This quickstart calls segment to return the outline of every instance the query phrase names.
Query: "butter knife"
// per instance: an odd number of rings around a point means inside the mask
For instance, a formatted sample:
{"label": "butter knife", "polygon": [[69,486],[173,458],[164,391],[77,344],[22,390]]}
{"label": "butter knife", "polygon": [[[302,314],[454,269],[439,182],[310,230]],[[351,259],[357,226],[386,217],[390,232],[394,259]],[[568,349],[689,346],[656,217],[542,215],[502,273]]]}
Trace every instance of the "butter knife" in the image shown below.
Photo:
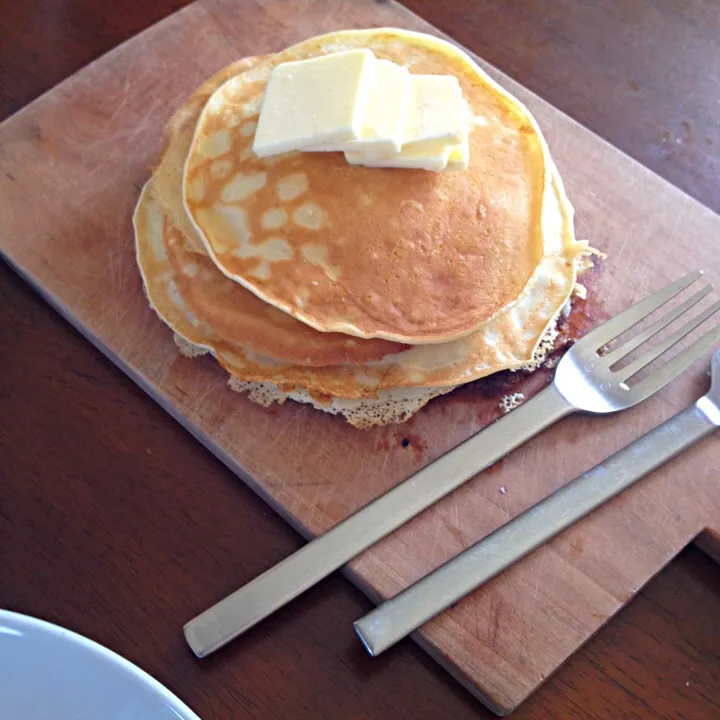
{"label": "butter knife", "polygon": [[698,442],[720,427],[720,349],[711,360],[711,387],[708,393],[688,408],[680,412],[552,494],[354,623],[355,631],[371,656],[377,656],[432,618],[461,599],[648,474]]}

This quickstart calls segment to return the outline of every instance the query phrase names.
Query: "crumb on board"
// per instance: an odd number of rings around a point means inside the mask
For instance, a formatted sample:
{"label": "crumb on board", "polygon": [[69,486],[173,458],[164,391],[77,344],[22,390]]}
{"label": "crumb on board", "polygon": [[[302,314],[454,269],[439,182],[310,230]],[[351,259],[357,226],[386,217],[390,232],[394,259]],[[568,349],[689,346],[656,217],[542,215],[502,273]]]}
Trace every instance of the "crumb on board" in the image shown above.
{"label": "crumb on board", "polygon": [[506,395],[501,398],[499,402],[500,408],[504,414],[505,414],[518,407],[525,399],[524,393],[511,393],[513,394]]}
{"label": "crumb on board", "polygon": [[499,492],[504,495],[507,493],[506,487],[505,486],[501,486],[499,489]]}

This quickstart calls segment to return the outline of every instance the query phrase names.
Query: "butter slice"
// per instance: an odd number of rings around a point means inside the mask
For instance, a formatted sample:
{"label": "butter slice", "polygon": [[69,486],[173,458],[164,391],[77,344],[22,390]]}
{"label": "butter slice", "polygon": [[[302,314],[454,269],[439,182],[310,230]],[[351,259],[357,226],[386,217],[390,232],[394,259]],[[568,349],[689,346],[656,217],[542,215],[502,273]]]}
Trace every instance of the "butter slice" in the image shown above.
{"label": "butter slice", "polygon": [[411,75],[411,97],[406,126],[403,135],[403,148],[429,146],[438,141],[452,146],[460,144],[468,126],[467,105],[462,96],[462,90],[456,77],[448,75]]}
{"label": "butter slice", "polygon": [[382,168],[393,168],[420,169],[439,172],[446,170],[466,170],[469,164],[469,136],[466,128],[461,142],[456,145],[449,145],[442,141],[437,141],[433,144],[425,143],[419,148],[403,148],[399,153],[377,154],[365,152],[345,151],[345,158],[348,164]]}
{"label": "butter slice", "polygon": [[309,148],[314,151],[366,151],[376,153],[390,153],[400,151],[411,97],[411,87],[410,74],[407,69],[390,61],[377,59],[377,72],[374,85],[371,89],[360,139],[336,144],[330,144]]}
{"label": "butter slice", "polygon": [[465,117],[465,126],[462,138],[459,144],[452,147],[448,161],[447,170],[465,170],[469,167],[470,147],[470,134],[472,127],[472,115],[467,101],[463,101]]}
{"label": "butter slice", "polygon": [[371,90],[375,81],[377,60],[369,49],[358,49],[335,53],[306,60],[282,63],[273,69],[266,88],[253,144],[253,151],[259,157],[266,157],[296,150],[301,150],[320,145],[327,145],[360,140]]}
{"label": "butter slice", "polygon": [[466,170],[469,164],[469,137],[470,115],[469,106],[462,96],[462,92],[457,79],[452,76],[411,75],[411,95],[405,129],[403,133],[403,144],[400,151],[380,152],[374,149],[346,149],[344,158],[350,164],[370,167],[420,169],[439,172],[445,170]]}
{"label": "butter slice", "polygon": [[439,172],[445,170],[453,147],[441,142],[434,147],[426,146],[420,149],[404,148],[399,153],[379,154],[365,152],[345,151],[345,158],[348,163],[354,165],[361,165],[369,167],[419,169]]}
{"label": "butter slice", "polygon": [[446,167],[447,170],[466,170],[469,165],[470,146],[469,145],[469,134],[466,132],[462,141],[457,146],[452,146]]}

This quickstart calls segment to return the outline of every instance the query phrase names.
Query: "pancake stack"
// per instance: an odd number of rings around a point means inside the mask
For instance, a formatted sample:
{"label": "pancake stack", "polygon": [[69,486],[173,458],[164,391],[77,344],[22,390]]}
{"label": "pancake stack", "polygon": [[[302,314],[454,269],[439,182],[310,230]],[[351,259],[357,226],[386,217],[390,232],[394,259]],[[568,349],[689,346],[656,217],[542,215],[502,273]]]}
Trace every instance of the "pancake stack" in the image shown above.
{"label": "pancake stack", "polygon": [[[138,202],[134,218],[137,257],[149,303],[171,330],[185,355],[211,354],[230,376],[230,387],[263,404],[290,399],[342,416],[357,427],[404,421],[435,396],[498,371],[533,366],[553,344],[556,320],[570,300],[579,273],[588,266],[589,248],[574,237],[573,211],[542,135],[532,115],[455,46],[430,36],[393,29],[340,32],[313,38],[273,55],[240,60],[209,79],[179,109],[167,124],[165,147]],[[461,171],[438,172],[350,165],[341,152],[293,152],[260,159],[251,148],[269,74],[279,64],[357,48],[370,48],[376,57],[407,67],[411,73],[453,75],[458,79],[472,116],[469,168]]]}

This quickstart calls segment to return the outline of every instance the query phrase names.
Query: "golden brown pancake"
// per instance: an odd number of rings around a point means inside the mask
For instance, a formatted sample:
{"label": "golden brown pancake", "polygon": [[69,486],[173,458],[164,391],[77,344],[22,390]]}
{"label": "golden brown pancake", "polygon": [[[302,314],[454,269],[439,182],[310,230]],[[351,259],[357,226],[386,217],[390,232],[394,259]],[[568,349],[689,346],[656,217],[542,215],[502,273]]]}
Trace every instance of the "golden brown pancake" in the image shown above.
{"label": "golden brown pancake", "polygon": [[360,364],[378,360],[391,353],[400,351],[409,346],[378,339],[364,340],[337,333],[321,333],[298,321],[291,316],[264,302],[243,287],[224,276],[208,258],[189,251],[181,233],[174,227],[168,216],[165,222],[167,252],[179,291],[193,312],[204,319],[212,330],[231,343],[243,345],[257,353],[293,364],[312,366],[340,365],[346,363]]}
{"label": "golden brown pancake", "polygon": [[[466,334],[518,299],[543,255],[542,206],[548,178],[542,137],[531,115],[454,46],[421,34],[385,29],[336,33],[309,40],[272,56],[227,81],[211,96],[200,117],[185,168],[184,201],[189,214],[213,260],[224,273],[270,303],[321,331],[338,331],[364,338],[379,337],[415,344],[446,341]],[[377,57],[407,65],[411,72],[457,75],[477,122],[471,136],[471,159],[468,171],[439,173],[349,166],[341,153],[298,153],[260,160],[250,151],[263,90],[272,67],[279,63],[354,47],[370,47]]]}
{"label": "golden brown pancake", "polygon": [[[358,427],[404,420],[432,398],[462,384],[503,369],[525,367],[552,335],[556,318],[575,286],[576,272],[586,264],[587,245],[574,239],[572,209],[544,141],[536,135],[547,177],[537,222],[540,243],[531,273],[517,295],[482,324],[455,341],[409,346],[380,339],[366,340],[329,332],[319,332],[262,300],[217,266],[218,256],[189,220],[181,196],[183,160],[190,147],[193,130],[204,103],[216,97],[213,90],[232,77],[242,77],[254,86],[265,61],[249,59],[229,67],[208,80],[173,117],[168,128],[168,142],[149,189],[144,189],[134,216],[137,257],[149,302],[187,350],[211,353],[231,376],[231,387],[248,392],[252,400],[265,404],[290,398],[343,416]],[[281,228],[298,219],[312,222],[313,213],[299,214],[296,219],[286,208]],[[410,64],[427,49],[412,50],[401,44]],[[271,157],[262,164],[269,174],[278,163]],[[284,194],[298,187],[296,179],[283,185]],[[362,169],[366,172],[418,173],[413,171]],[[298,153],[282,162],[305,162]],[[325,53],[341,47],[325,45]],[[502,127],[495,133],[504,143]],[[491,214],[485,205],[479,216]],[[283,213],[274,213],[275,224]],[[448,199],[448,208],[458,209]]]}
{"label": "golden brown pancake", "polygon": [[285,391],[300,389],[316,395],[353,399],[376,398],[389,391],[405,388],[424,388],[434,392],[468,382],[504,369],[522,367],[531,361],[536,350],[574,288],[576,263],[587,246],[574,240],[572,229],[572,210],[553,167],[554,220],[548,216],[546,225],[555,233],[553,245],[559,252],[543,257],[528,285],[516,302],[473,333],[448,343],[419,346],[388,356],[381,361],[355,365],[307,367],[280,362],[261,355],[238,343],[233,343],[213,332],[205,318],[190,309],[169,259],[167,249],[171,236],[166,218],[147,191],[143,193],[135,215],[137,254],[149,300],[160,316],[174,331],[194,344],[209,349],[227,371],[242,382],[269,382]]}

